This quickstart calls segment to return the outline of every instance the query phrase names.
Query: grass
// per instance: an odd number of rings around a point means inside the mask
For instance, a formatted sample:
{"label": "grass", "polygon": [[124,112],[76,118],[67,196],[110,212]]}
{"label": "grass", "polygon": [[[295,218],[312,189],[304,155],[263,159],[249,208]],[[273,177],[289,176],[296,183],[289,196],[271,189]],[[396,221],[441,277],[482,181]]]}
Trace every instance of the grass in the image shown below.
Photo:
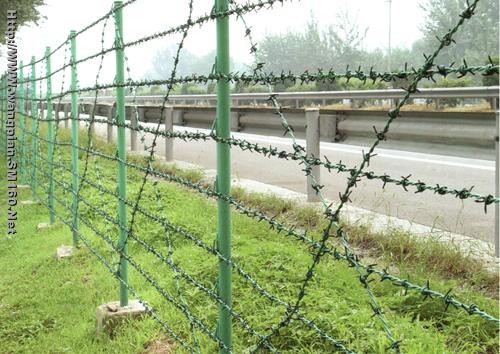
{"label": "grass", "polygon": [[[73,257],[59,261],[54,258],[55,247],[72,242],[69,228],[60,222],[48,229],[36,232],[37,223],[48,220],[48,210],[42,205],[18,206],[18,234],[0,239],[0,265],[2,272],[0,279],[0,353],[154,353],[174,345],[176,354],[185,352],[172,338],[167,339],[160,326],[150,317],[122,326],[114,338],[95,339],[95,309],[99,304],[118,299],[118,283],[86,247],[79,248]],[[498,328],[495,324],[453,308],[445,312],[442,300],[425,299],[417,293],[402,294],[401,289],[387,282],[370,283],[396,337],[402,340],[402,353],[498,353]],[[346,263],[324,258],[315,270],[316,275],[308,286],[302,312],[334,338],[340,339],[352,350],[363,353],[385,353],[388,342],[368,303],[366,294],[353,270]],[[293,301],[311,260],[310,250],[304,245],[282,234],[270,230],[267,226],[233,211],[233,259],[270,292],[287,301]],[[162,199],[158,204],[152,182],[146,185],[141,207],[154,214],[162,214],[172,223],[187,229],[208,245],[213,245],[216,231],[216,210],[214,201],[174,184],[161,182],[156,185]],[[217,275],[217,259],[198,247],[177,232],[168,231],[159,223],[138,214],[135,230],[140,237],[164,255],[168,255],[170,245],[174,262],[209,289],[214,289]],[[428,278],[433,288],[445,292],[452,287],[459,300],[477,305],[498,317],[497,300],[465,281],[454,272],[429,271],[425,262],[416,260],[421,254],[407,255],[416,251],[414,244],[408,249],[406,258],[391,257],[397,245],[390,251],[388,246],[376,248],[381,263],[393,261],[391,265],[403,273],[410,272],[412,281],[423,285]],[[128,254],[178,302],[185,302],[194,315],[205,322],[214,332],[218,312],[216,302],[197,288],[176,276],[172,269],[137,243],[130,241]],[[130,267],[130,285],[155,308],[159,316],[189,343],[198,342],[202,353],[215,353],[218,349],[208,335],[199,329],[194,332],[185,316],[154,289],[139,272]],[[285,310],[262,298],[243,278],[234,273],[233,290],[234,310],[243,314],[250,325],[262,334],[282,318]],[[249,194],[242,190],[233,190],[234,194],[251,206],[257,207],[310,230],[309,235],[317,239],[323,222],[314,208],[298,206],[275,197]],[[330,353],[334,348],[298,321],[294,321],[271,341],[282,353]],[[116,165],[112,162],[100,159],[89,164],[89,179],[103,187],[114,190]],[[86,185],[82,192],[82,198],[115,218],[117,198]],[[102,233],[117,241],[117,228],[81,201],[81,217]],[[114,266],[118,259],[116,253],[101,240],[96,233],[81,223],[81,233]],[[234,353],[242,353],[257,340],[234,322]],[[143,175],[129,168],[128,175],[128,199],[134,202]],[[56,196],[67,204],[71,201],[71,195],[56,184]],[[186,172],[176,169],[174,172],[201,182],[200,172]],[[58,181],[70,181],[70,176],[67,171],[58,168],[55,175]],[[64,205],[57,204],[57,213],[65,221],[71,216]],[[352,240],[359,247],[369,244],[368,238],[361,241],[352,229]],[[59,160],[69,167],[69,153],[63,150]],[[21,189],[19,200],[28,199],[32,193]],[[0,173],[5,174],[5,162],[0,160]],[[104,151],[110,147],[98,142],[97,147]],[[67,132],[59,131],[59,138],[67,139]],[[45,201],[44,187],[37,190]],[[0,189],[5,190],[6,186],[3,178]],[[85,145],[85,138],[82,134],[80,141]],[[41,152],[47,151],[42,143]],[[41,182],[46,183],[40,173]]]}
{"label": "grass", "polygon": [[[494,298],[498,298],[499,280],[498,273],[494,272],[474,256],[466,253],[459,246],[442,241],[434,237],[419,237],[397,228],[392,228],[384,232],[372,232],[370,225],[362,224],[348,224],[344,222],[343,224],[349,235],[351,244],[364,254],[388,265],[395,265],[397,269],[407,269],[413,272],[433,273],[440,277],[462,281],[462,286],[470,286]],[[232,196],[247,205],[265,212],[270,215],[276,216],[280,220],[299,227],[308,231],[319,232],[326,226],[321,211],[318,207],[299,203],[275,195],[249,192],[240,187],[236,187],[232,189]]]}

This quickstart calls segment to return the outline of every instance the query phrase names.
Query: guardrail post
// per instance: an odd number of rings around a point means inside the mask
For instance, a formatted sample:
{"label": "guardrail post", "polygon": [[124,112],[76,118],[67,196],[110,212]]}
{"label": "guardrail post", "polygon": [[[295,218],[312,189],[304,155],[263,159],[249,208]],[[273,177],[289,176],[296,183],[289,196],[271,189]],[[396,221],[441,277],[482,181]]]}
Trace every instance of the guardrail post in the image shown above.
{"label": "guardrail post", "polygon": [[[164,113],[164,117],[165,131],[168,132],[172,132],[174,131],[173,126],[173,107],[171,106],[165,106]],[[172,161],[174,160],[173,155],[174,144],[174,140],[173,138],[165,137],[165,157],[166,161]]]}
{"label": "guardrail post", "polygon": [[31,61],[31,123],[32,133],[31,137],[32,143],[32,162],[31,160],[32,167],[31,186],[32,190],[33,200],[36,200],[36,191],[37,181],[36,177],[37,147],[37,118],[36,90],[36,79],[35,62],[35,58],[36,57],[32,56]]}
{"label": "guardrail post", "polygon": [[[496,135],[495,140],[496,152],[495,157],[496,155],[496,162],[495,167],[496,165],[495,176],[495,194],[498,199],[500,192],[500,149],[499,145],[500,123],[500,111],[496,109]],[[495,246],[495,253],[496,257],[500,257],[500,207],[499,203],[495,203],[495,238],[494,242]]]}
{"label": "guardrail post", "polygon": [[49,217],[49,223],[52,224],[55,222],[54,199],[54,190],[53,167],[54,138],[54,126],[52,106],[52,93],[51,72],[51,68],[50,47],[46,47],[45,55],[46,57],[46,74],[47,78],[46,83],[47,114],[46,116],[48,127],[48,172],[49,186],[48,195]]}
{"label": "guardrail post", "polygon": [[[232,335],[231,314],[227,307],[231,308],[232,302],[231,286],[232,280],[231,266],[227,261],[219,259],[218,295],[226,306],[219,305],[219,312],[217,336],[228,349],[232,347]],[[216,245],[219,252],[226,260],[231,260],[231,212],[229,202],[219,197],[217,201],[217,212],[218,216]],[[216,137],[225,139],[230,137],[230,86],[228,81],[218,79],[217,85]],[[229,37],[229,24],[228,17],[219,17],[216,21],[217,48],[216,53],[216,74],[229,74],[230,70]],[[229,196],[231,192],[230,151],[230,145],[217,141],[217,169],[216,190],[223,195]],[[215,0],[215,11],[223,12],[228,10],[228,0]],[[219,352],[226,354],[231,351],[221,348]]]}
{"label": "guardrail post", "polygon": [[72,187],[73,196],[72,207],[72,213],[73,217],[72,224],[72,229],[73,243],[74,247],[78,247],[78,241],[79,219],[78,215],[79,211],[78,204],[79,203],[78,198],[79,180],[78,157],[78,151],[79,147],[78,138],[79,125],[78,118],[78,105],[77,88],[76,39],[76,31],[72,30],[70,33],[71,59],[71,139],[72,143],[71,147]]}
{"label": "guardrail post", "polygon": [[90,137],[94,136],[94,126],[95,112],[96,106],[93,104],[95,103],[91,103],[89,104],[88,105],[89,126],[88,127],[89,131],[89,135]]}
{"label": "guardrail post", "polygon": [[115,104],[108,106],[107,119],[108,123],[107,124],[107,141],[108,143],[112,143],[113,139],[113,127],[112,123],[115,117],[116,112],[116,108]]}
{"label": "guardrail post", "polygon": [[231,112],[231,130],[237,132],[240,130],[239,119],[240,117],[240,113],[236,111],[235,112]]}
{"label": "guardrail post", "polygon": [[[305,108],[306,126],[306,153],[307,157],[314,157],[319,158],[320,154],[320,116],[320,112],[318,108]],[[311,172],[314,177],[314,181],[312,176],[307,176],[307,202],[316,202],[320,200],[316,192],[313,188],[314,183],[319,184],[320,182],[320,166],[313,166]]]}
{"label": "guardrail post", "polygon": [[131,123],[130,136],[131,150],[133,151],[137,151],[137,141],[138,115],[140,118],[140,112],[144,113],[143,109],[142,108],[138,108],[137,116],[135,113],[136,113],[133,109],[127,110],[130,115],[130,125]]}
{"label": "guardrail post", "polygon": [[69,112],[71,109],[71,104],[65,103],[64,106],[64,126],[67,130],[69,127],[69,121],[68,116],[69,118]]}
{"label": "guardrail post", "polygon": [[24,82],[23,61],[20,61],[19,67],[20,65],[19,83],[20,81],[19,90],[19,111],[20,115],[19,119],[20,131],[20,179],[22,185],[25,181],[25,142],[26,116],[25,103],[24,97],[25,99]]}
{"label": "guardrail post", "polygon": [[173,123],[176,125],[183,126],[184,124],[184,111],[182,110],[175,109],[173,112]]}
{"label": "guardrail post", "polygon": [[125,116],[125,107],[124,78],[124,59],[123,36],[122,5],[122,1],[114,1],[115,32],[116,76],[116,83],[118,86],[116,89],[117,118],[118,128],[117,136],[118,154],[118,193],[120,198],[118,207],[118,219],[120,225],[118,247],[121,250],[118,276],[120,277],[120,306],[124,307],[128,306],[128,263],[126,257],[128,252],[127,241],[127,211],[125,202],[126,198],[126,167],[125,163],[126,155]]}

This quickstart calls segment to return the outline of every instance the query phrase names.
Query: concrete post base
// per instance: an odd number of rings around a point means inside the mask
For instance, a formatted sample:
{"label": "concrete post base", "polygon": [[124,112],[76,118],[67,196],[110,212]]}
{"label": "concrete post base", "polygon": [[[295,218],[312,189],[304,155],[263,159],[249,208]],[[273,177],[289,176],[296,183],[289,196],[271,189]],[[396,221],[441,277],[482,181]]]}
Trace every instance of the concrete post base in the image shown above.
{"label": "concrete post base", "polygon": [[30,185],[26,185],[20,184],[22,185],[17,185],[17,188],[20,189],[27,189],[31,187]]}
{"label": "concrete post base", "polygon": [[48,223],[39,223],[37,226],[37,231],[39,231],[50,227],[50,224]]}
{"label": "concrete post base", "polygon": [[110,302],[99,306],[96,311],[96,336],[101,336],[105,334],[113,336],[117,328],[125,321],[133,319],[140,319],[146,312],[146,308],[137,300],[129,300],[129,306],[125,307],[120,307],[120,302],[118,301]]}
{"label": "concrete post base", "polygon": [[59,259],[72,256],[73,250],[73,246],[66,245],[62,245],[58,247],[56,251],[56,258]]}
{"label": "concrete post base", "polygon": [[37,202],[32,200],[25,200],[20,202],[22,206],[23,205],[32,205],[37,204]]}

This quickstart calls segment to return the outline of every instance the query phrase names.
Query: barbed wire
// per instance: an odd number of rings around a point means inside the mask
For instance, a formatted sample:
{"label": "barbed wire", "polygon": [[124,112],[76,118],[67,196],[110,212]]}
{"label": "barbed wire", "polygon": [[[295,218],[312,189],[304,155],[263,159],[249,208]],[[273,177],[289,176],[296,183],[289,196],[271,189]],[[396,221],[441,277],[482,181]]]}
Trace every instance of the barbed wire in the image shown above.
{"label": "barbed wire", "polygon": [[[251,73],[209,74],[178,77],[177,70],[181,50],[190,29],[212,20],[234,15],[243,22],[253,55],[258,49],[243,15],[269,7],[286,0],[261,0],[240,5],[231,0],[231,8],[226,11],[215,11],[193,20],[193,0],[189,0],[189,15],[185,24],[126,43],[119,37],[111,48],[105,48],[104,37],[107,22],[114,9],[76,34],[81,33],[103,21],[100,52],[78,61],[78,63],[101,56],[94,87],[64,91],[65,68],[74,63],[66,64],[66,46],[63,66],[49,75],[32,80],[21,80],[20,84],[39,81],[41,95],[30,103],[44,102],[41,86],[43,81],[62,70],[63,76],[60,94],[49,97],[59,100],[57,108],[68,93],[92,91],[96,93],[87,118],[70,117],[86,124],[87,146],[77,146],[78,151],[84,154],[83,174],[76,173],[81,182],[77,191],[73,191],[70,183],[53,178],[63,196],[52,196],[66,212],[71,210],[66,199],[67,194],[74,194],[88,212],[77,216],[94,235],[104,242],[114,257],[119,257],[129,263],[162,298],[183,314],[189,325],[193,343],[187,343],[181,334],[168,325],[150,305],[139,297],[136,292],[120,275],[119,268],[105,257],[82,232],[47,203],[42,201],[58,218],[75,232],[85,245],[103,264],[147,309],[162,327],[190,353],[201,353],[196,330],[207,336],[221,349],[231,353],[235,349],[226,345],[208,321],[194,314],[183,295],[180,281],[186,282],[227,310],[236,323],[258,342],[246,350],[252,353],[258,352],[263,348],[271,352],[279,352],[272,339],[293,321],[299,321],[336,350],[346,353],[355,353],[342,342],[318,326],[314,320],[307,318],[303,309],[304,298],[321,260],[326,254],[334,260],[344,261],[352,268],[366,292],[371,309],[383,328],[389,344],[386,349],[399,353],[401,341],[396,338],[370,284],[375,274],[382,281],[389,281],[394,285],[419,293],[425,298],[436,298],[445,303],[445,311],[451,306],[499,324],[499,319],[472,304],[462,303],[449,292],[443,293],[431,289],[428,281],[423,285],[415,284],[406,279],[390,274],[388,270],[364,264],[351,248],[346,230],[340,224],[340,214],[344,206],[350,201],[349,196],[362,178],[383,181],[383,188],[388,184],[400,185],[406,192],[411,187],[417,193],[431,191],[439,195],[451,195],[461,199],[471,199],[486,206],[500,202],[498,197],[473,193],[472,188],[454,188],[412,180],[410,175],[396,178],[366,170],[378,144],[386,138],[392,123],[400,114],[401,109],[417,90],[419,82],[425,79],[434,80],[436,76],[498,75],[499,67],[490,59],[490,63],[482,66],[469,66],[465,60],[460,66],[435,66],[434,61],[442,49],[454,43],[454,34],[472,16],[479,0],[468,2],[456,25],[440,39],[438,48],[430,55],[425,57],[425,64],[419,69],[405,65],[404,70],[393,72],[377,72],[372,68],[368,71],[346,69],[342,74],[331,69],[295,74],[289,71],[276,74],[264,71],[265,64],[256,62]],[[249,207],[229,194],[224,194],[209,186],[154,168],[155,148],[159,137],[180,139],[186,141],[215,141],[269,157],[297,161],[304,171],[320,200],[327,225],[322,231],[320,239],[315,240],[297,227],[289,226],[257,209]],[[287,82],[302,84],[317,82],[334,82],[339,79],[389,82],[398,79],[410,80],[403,97],[388,113],[389,117],[381,132],[374,128],[376,139],[367,152],[363,151],[361,165],[353,167],[306,154],[303,146],[299,144],[278,100],[279,96],[272,92],[272,85]],[[170,221],[166,215],[158,182],[155,177],[181,185],[209,197],[227,202],[243,215],[267,223],[270,229],[300,241],[312,255],[312,261],[308,267],[295,295],[287,301],[270,292],[237,262],[221,254],[216,243],[211,247],[198,235]],[[191,82],[205,84],[210,81],[221,81],[250,85],[265,84],[270,91],[268,100],[292,142],[293,151],[280,150],[275,147],[265,147],[242,139],[217,137],[214,133],[159,131],[173,85]],[[174,259],[174,246],[170,233],[180,235],[219,260],[226,263],[263,298],[285,309],[285,314],[261,333],[239,312],[230,304],[225,303],[216,290],[190,275]],[[132,80],[128,59],[124,56],[128,78],[124,84],[98,84],[104,55],[114,50],[136,45],[175,33],[181,34],[169,80]],[[58,152],[58,161],[50,161],[41,154],[41,144],[36,143],[31,155],[32,179],[41,176],[37,188],[50,195],[45,189],[50,177],[45,170],[48,164],[64,174],[75,174],[66,164],[63,157],[63,148],[73,146],[71,141],[58,141],[58,134],[60,119],[58,109],[55,117],[42,119],[45,110],[41,104],[40,117],[22,113],[22,119],[31,118],[34,129],[31,133],[24,125],[21,134],[33,141],[53,144]],[[139,132],[146,155],[141,163],[134,163],[99,150],[94,141],[95,125],[100,123]],[[99,91],[104,88],[129,87],[133,95],[131,115],[135,120],[130,123],[118,123],[116,118],[110,121],[97,118]],[[157,125],[151,128],[141,125],[136,101],[138,86],[167,85]],[[106,187],[105,181],[118,182],[97,161],[102,158],[108,161],[122,163],[142,176],[133,197],[123,198],[116,192]],[[170,268],[174,275],[173,291],[166,289],[124,249],[130,239]],[[347,185],[336,207],[328,203],[313,170],[314,166],[348,174]],[[86,197],[91,189],[99,191],[101,195],[124,203],[131,211],[131,221],[126,225],[121,225],[118,219]],[[141,237],[136,230],[140,217],[163,227],[166,254]],[[56,121],[55,135],[52,141],[39,135],[40,122],[50,123]],[[141,206],[148,182],[152,184],[152,193],[157,206],[147,208]],[[126,240],[121,246],[108,235],[117,228],[126,232]],[[332,236],[340,242],[342,251],[337,250],[331,240]],[[103,221],[104,226],[92,223],[93,214]],[[154,135],[151,143],[147,143],[147,134]],[[93,178],[91,171],[95,172],[97,179]]]}
{"label": "barbed wire", "polygon": [[[295,84],[326,83],[334,83],[340,79],[350,80],[355,79],[362,81],[362,84],[366,84],[370,81],[374,82],[391,82],[401,79],[410,79],[414,77],[418,71],[417,69],[387,72],[380,72],[376,71],[372,68],[366,72],[359,68],[352,72],[348,67],[345,72],[340,73],[332,69],[317,69],[317,73],[310,73],[309,70],[302,73],[294,73],[290,71],[276,74],[272,72],[268,73],[240,73],[238,72],[226,74],[216,73],[201,75],[194,74],[172,79],[148,79],[129,81],[119,85],[115,83],[99,84],[78,89],[78,93],[122,87],[145,87],[163,85],[200,84],[204,85],[208,83],[222,80],[234,84],[241,83],[247,85],[274,85],[287,83],[291,82]],[[456,68],[452,67],[437,66],[437,69],[431,69],[421,72],[425,79],[435,81],[436,76],[446,77],[452,74],[459,74],[459,77],[480,73],[484,76],[489,76],[498,75],[500,66],[492,63],[480,66],[468,66],[464,60],[464,64]],[[75,92],[71,90],[68,90],[52,97],[56,98]]]}
{"label": "barbed wire", "polygon": [[[223,199],[231,204],[240,213],[254,219],[267,222],[272,230],[293,237],[299,241],[304,243],[313,249],[320,249],[320,243],[307,236],[307,232],[301,232],[297,227],[289,227],[277,221],[275,216],[272,217],[255,208],[249,208],[235,198],[218,192],[214,189],[199,183],[195,183],[181,177],[154,169],[154,168],[133,163],[128,161],[124,161],[127,167],[130,167],[144,173],[148,170],[150,175],[156,177],[179,184],[215,199]],[[411,282],[407,279],[401,278],[389,273],[387,269],[379,269],[372,265],[365,265],[358,261],[358,264],[369,273],[379,276],[381,281],[389,280],[394,285],[404,287],[406,291],[411,290],[415,290],[423,296],[430,296],[443,300],[447,306],[450,304],[457,308],[463,309],[470,314],[476,314],[490,321],[499,323],[499,319],[478,308],[476,304],[465,304],[461,302],[449,293],[445,294],[431,289],[427,281],[423,286]],[[342,254],[335,248],[324,246],[324,252],[331,255],[335,260],[343,260],[351,263],[352,259]],[[117,161],[116,156],[110,155],[98,150],[88,150],[86,151],[94,156],[111,161]],[[71,142],[59,142],[58,145],[71,147]],[[48,142],[48,140],[42,137],[38,137],[41,141]],[[79,151],[87,150],[83,147],[78,147]],[[90,183],[88,179],[84,183]],[[25,133],[31,135],[29,131]],[[142,208],[138,208],[139,213]]]}

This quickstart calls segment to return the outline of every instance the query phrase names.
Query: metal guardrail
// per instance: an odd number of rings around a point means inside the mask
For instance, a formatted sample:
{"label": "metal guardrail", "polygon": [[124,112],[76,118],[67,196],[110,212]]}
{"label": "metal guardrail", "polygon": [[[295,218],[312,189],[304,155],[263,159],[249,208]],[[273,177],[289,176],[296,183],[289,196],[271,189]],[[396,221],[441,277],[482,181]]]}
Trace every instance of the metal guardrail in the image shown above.
{"label": "metal guardrail", "polygon": [[[276,94],[283,100],[291,100],[300,103],[300,101],[317,101],[324,102],[330,100],[357,100],[372,99],[381,100],[400,99],[407,93],[402,89],[389,89],[387,90],[365,90],[343,91],[289,92],[277,92]],[[422,88],[416,93],[412,95],[412,98],[429,99],[453,98],[458,99],[488,99],[498,100],[499,94],[499,86],[490,86],[488,87],[443,88]],[[193,103],[210,103],[216,101],[216,94],[191,94],[189,95],[169,95],[169,101],[173,104],[181,102],[184,104]],[[244,102],[253,101],[254,103],[267,101],[269,97],[270,93],[236,93],[231,95],[233,105],[238,105],[239,102]],[[147,102],[163,102],[163,95],[154,95],[152,96],[135,96],[135,102],[140,104]],[[114,101],[115,96],[99,96],[99,101],[103,102],[110,101]],[[84,96],[79,98],[83,102],[93,101],[96,98],[92,96]],[[126,96],[127,103],[134,100],[134,96]]]}

